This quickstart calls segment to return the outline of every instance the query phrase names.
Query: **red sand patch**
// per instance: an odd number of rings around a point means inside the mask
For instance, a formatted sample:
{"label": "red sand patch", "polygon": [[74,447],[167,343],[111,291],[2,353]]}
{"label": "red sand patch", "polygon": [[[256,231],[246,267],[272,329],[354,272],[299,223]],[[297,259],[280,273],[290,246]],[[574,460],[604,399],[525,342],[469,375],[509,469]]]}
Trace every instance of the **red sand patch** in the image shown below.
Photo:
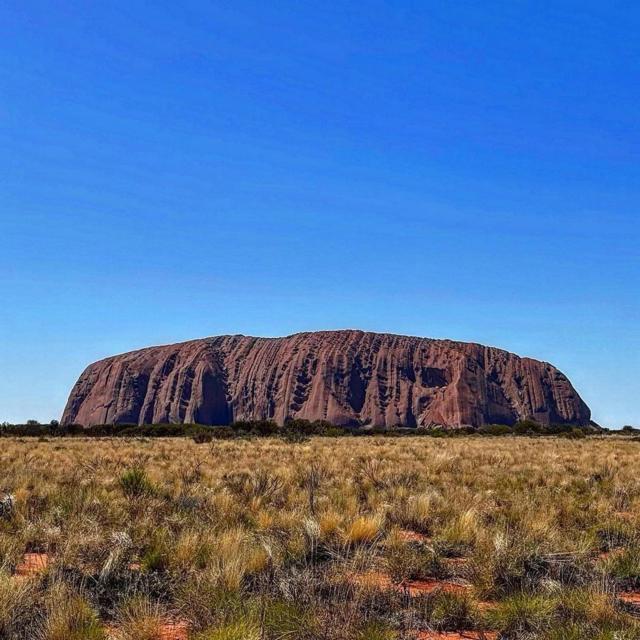
{"label": "red sand patch", "polygon": [[43,572],[47,567],[49,563],[48,553],[25,553],[21,562],[16,566],[15,575],[19,577],[28,577]]}
{"label": "red sand patch", "polygon": [[187,640],[188,636],[188,625],[185,621],[181,621],[170,621],[163,624],[160,635],[159,640]]}
{"label": "red sand patch", "polygon": [[417,636],[417,640],[493,640],[497,640],[498,636],[498,632],[488,631],[462,631],[460,632],[419,632]]}
{"label": "red sand patch", "polygon": [[396,587],[408,593],[412,597],[418,596],[422,594],[429,593],[440,590],[450,593],[458,593],[456,594],[466,593],[471,589],[470,585],[429,578],[422,580],[405,580]]}
{"label": "red sand patch", "polygon": [[373,571],[364,573],[352,575],[350,579],[356,584],[365,588],[392,589],[408,595],[414,597],[440,590],[450,593],[466,593],[471,589],[470,585],[456,583],[432,578],[420,580],[405,580],[399,583],[394,582],[390,576],[382,572],[376,572]]}
{"label": "red sand patch", "polygon": [[458,565],[464,565],[469,563],[469,558],[463,557],[453,557],[449,558],[445,558],[442,560],[446,563],[457,566]]}
{"label": "red sand patch", "polygon": [[400,539],[406,542],[416,542],[425,543],[430,541],[430,539],[427,535],[412,530],[402,529],[398,533]]}
{"label": "red sand patch", "polygon": [[461,571],[468,567],[470,563],[470,559],[463,557],[456,557],[452,558],[444,558],[442,562],[450,571],[455,572]]}
{"label": "red sand patch", "polygon": [[627,604],[633,605],[637,607],[640,606],[640,592],[636,591],[635,592],[625,592],[618,594],[618,599]]}
{"label": "red sand patch", "polygon": [[381,589],[390,589],[394,587],[394,583],[389,575],[382,572],[370,571],[362,573],[353,573],[348,576],[349,581],[354,584],[362,587],[372,589],[376,588]]}

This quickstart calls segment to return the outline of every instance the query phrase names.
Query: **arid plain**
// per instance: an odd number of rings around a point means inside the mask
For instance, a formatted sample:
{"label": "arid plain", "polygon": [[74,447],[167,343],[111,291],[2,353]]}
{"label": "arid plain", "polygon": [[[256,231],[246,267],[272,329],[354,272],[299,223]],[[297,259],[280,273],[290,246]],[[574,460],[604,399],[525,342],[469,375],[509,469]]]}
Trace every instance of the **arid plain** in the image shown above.
{"label": "arid plain", "polygon": [[112,638],[122,640],[394,639],[465,638],[640,639],[640,627],[636,617],[640,583],[640,443],[630,438],[595,436],[580,439],[468,436],[442,439],[418,437],[314,438],[297,444],[277,439],[245,439],[197,443],[190,439],[60,438],[3,438],[0,456],[3,504],[0,525],[0,637],[9,639],[75,640]]}

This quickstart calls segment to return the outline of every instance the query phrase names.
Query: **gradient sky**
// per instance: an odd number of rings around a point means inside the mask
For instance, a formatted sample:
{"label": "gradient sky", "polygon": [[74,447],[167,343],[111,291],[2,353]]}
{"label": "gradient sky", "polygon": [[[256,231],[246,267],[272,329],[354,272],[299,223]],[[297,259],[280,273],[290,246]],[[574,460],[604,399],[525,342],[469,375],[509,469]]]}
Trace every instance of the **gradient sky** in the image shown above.
{"label": "gradient sky", "polygon": [[593,410],[594,419],[608,426],[640,423],[640,4],[629,2],[405,2],[76,2],[23,1],[0,6],[0,302],[0,421],[59,418],[72,384],[89,361],[139,347],[225,333],[273,336],[314,329],[355,328],[481,342],[550,361],[564,371]]}

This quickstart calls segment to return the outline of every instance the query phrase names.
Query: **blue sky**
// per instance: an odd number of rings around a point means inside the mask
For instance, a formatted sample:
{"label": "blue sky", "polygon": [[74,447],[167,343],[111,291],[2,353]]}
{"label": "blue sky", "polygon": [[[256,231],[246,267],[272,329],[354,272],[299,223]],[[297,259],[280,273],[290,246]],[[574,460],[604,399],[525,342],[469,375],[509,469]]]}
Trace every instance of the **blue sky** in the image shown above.
{"label": "blue sky", "polygon": [[0,238],[0,422],[59,417],[72,384],[86,364],[101,357],[148,345],[226,333],[282,335],[302,330],[348,327],[481,342],[553,362],[568,375],[603,425],[640,424],[640,118],[640,6],[621,2],[231,2],[25,2],[0,6]]}

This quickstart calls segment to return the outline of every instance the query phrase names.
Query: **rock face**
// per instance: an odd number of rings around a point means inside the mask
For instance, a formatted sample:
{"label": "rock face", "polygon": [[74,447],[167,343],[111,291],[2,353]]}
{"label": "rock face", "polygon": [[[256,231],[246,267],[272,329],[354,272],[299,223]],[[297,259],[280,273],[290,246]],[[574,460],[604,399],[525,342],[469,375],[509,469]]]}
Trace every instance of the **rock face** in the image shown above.
{"label": "rock face", "polygon": [[282,424],[288,418],[323,419],[337,425],[404,426],[510,424],[529,417],[543,424],[589,424],[590,411],[566,377],[550,364],[518,356],[499,349],[476,344],[347,330],[296,334],[285,338],[260,338],[241,336],[222,336],[145,349],[111,357],[92,364],[83,373],[72,390],[62,420],[63,424],[166,423],[195,423],[221,425],[237,420],[270,419]]}

